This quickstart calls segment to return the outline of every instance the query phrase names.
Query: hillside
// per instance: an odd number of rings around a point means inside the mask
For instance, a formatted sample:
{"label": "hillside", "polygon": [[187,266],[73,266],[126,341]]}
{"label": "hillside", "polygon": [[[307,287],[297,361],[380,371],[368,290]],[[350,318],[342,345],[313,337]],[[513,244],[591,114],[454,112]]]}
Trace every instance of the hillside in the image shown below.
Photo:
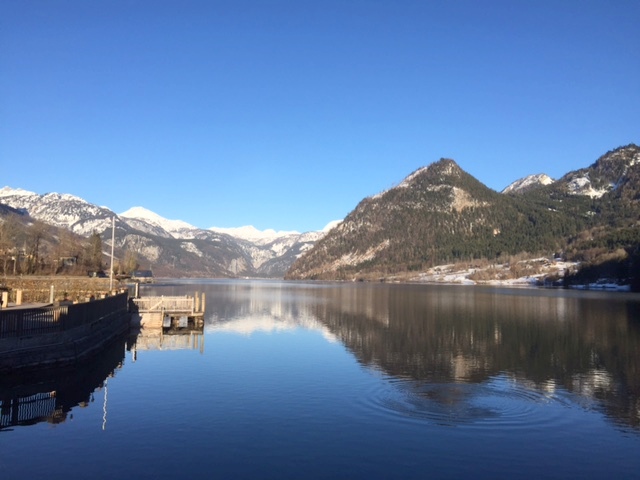
{"label": "hillside", "polygon": [[119,215],[108,208],[94,205],[76,196],[56,193],[40,194],[7,187],[0,189],[0,252],[5,272],[13,257],[31,258],[29,271],[54,272],[56,263],[65,257],[87,257],[91,238],[96,232],[101,238],[103,267],[108,267],[112,221],[115,217],[115,253],[117,266],[133,263],[153,270],[156,276],[177,277],[260,277],[302,279],[348,279],[409,278],[438,265],[462,263],[508,263],[509,257],[530,258],[562,255],[565,259],[591,266],[590,281],[603,271],[631,279],[640,259],[640,147],[629,144],[606,153],[589,166],[566,174],[556,181],[543,174],[529,176],[514,182],[501,193],[494,191],[466,172],[452,159],[443,159],[415,171],[396,187],[364,199],[343,221],[321,232],[292,232],[258,231],[252,227],[200,229],[180,220],[168,220],[142,207],[135,207]]}
{"label": "hillside", "polygon": [[490,189],[460,168],[454,160],[444,159],[413,172],[397,187],[365,199],[333,230],[293,264],[286,277],[292,279],[333,279],[382,278],[402,273],[423,271],[435,265],[482,259],[494,260],[506,256],[524,253],[549,256],[573,248],[575,254],[588,247],[580,239],[594,238],[587,233],[604,226],[612,227],[605,233],[611,238],[621,228],[632,229],[616,247],[633,247],[638,234],[640,149],[633,144],[607,153],[589,167],[566,175],[560,180],[550,183],[545,179],[533,188],[517,189],[512,193],[500,194]]}
{"label": "hillside", "polygon": [[[36,221],[50,229],[60,229],[85,239],[96,233],[101,237],[104,249],[103,262],[104,269],[109,265],[108,247],[111,243],[111,220],[115,217],[115,233],[116,265],[133,262],[141,267],[152,269],[156,276],[177,277],[254,277],[281,278],[296,258],[322,236],[323,232],[268,232],[264,234],[254,229],[252,240],[209,229],[200,229],[179,220],[168,220],[142,207],[135,207],[119,215],[105,207],[99,207],[73,195],[53,193],[41,195],[23,190],[6,187],[0,189],[0,222],[17,214],[24,218],[24,229],[5,239],[7,246],[0,252],[6,259],[19,253],[23,256],[28,255],[26,245],[31,243],[28,225]],[[52,266],[46,268],[47,272],[53,270],[60,250],[59,234],[55,234],[50,238],[44,236],[38,250],[41,260]],[[75,247],[66,256],[81,256],[83,247]]]}

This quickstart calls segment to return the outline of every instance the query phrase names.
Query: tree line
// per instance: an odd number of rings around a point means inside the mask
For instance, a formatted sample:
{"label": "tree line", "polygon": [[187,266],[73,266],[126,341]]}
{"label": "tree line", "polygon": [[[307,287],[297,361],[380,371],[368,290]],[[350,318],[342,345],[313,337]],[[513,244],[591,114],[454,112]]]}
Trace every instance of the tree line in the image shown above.
{"label": "tree line", "polygon": [[[85,275],[89,272],[102,272],[109,269],[110,263],[109,253],[105,251],[101,235],[95,231],[87,238],[75,234],[67,229],[55,227],[38,220],[12,213],[0,216],[0,275],[54,275],[58,274],[77,275]],[[135,252],[128,251],[120,254],[122,260],[114,262],[114,273],[129,273],[139,267]]]}

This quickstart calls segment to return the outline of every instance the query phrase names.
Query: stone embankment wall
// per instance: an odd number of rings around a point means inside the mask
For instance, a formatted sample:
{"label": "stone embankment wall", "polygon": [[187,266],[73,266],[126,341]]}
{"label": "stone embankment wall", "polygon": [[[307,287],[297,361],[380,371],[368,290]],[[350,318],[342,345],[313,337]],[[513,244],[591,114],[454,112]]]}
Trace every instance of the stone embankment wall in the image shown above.
{"label": "stone embankment wall", "polygon": [[[53,286],[54,296],[54,302],[66,300],[74,302],[82,302],[87,301],[91,298],[101,298],[109,292],[110,278],[91,278],[83,276],[20,276],[8,277],[0,277],[0,285],[8,289],[8,297],[9,303],[16,303],[18,290],[22,290],[22,303],[49,303],[51,294],[51,286]],[[114,280],[113,289],[118,290],[125,286]]]}

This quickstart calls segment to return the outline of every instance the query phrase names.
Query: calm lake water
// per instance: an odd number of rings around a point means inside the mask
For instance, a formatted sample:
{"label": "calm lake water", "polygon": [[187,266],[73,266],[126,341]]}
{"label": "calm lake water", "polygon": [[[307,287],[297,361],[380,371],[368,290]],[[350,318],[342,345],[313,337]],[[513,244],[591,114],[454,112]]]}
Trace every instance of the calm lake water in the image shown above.
{"label": "calm lake water", "polygon": [[76,369],[41,373],[30,378],[0,378],[0,478],[33,478],[503,478],[640,478],[640,296],[632,294],[454,286],[298,283],[267,281],[204,281],[199,280],[144,287],[142,294],[180,295],[206,292],[205,331],[166,336],[149,330],[121,339],[94,361]]}

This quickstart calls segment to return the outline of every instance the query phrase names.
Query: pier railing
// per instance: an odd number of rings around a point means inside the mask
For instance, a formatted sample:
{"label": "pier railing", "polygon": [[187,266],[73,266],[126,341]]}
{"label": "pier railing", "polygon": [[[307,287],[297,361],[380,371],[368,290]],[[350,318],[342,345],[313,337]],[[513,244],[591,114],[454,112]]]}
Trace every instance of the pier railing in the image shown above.
{"label": "pier railing", "polygon": [[126,314],[128,310],[128,292],[89,302],[55,307],[3,309],[0,312],[0,339],[39,335],[64,331],[113,316],[118,316]]}
{"label": "pier railing", "polygon": [[192,297],[183,297],[161,296],[159,297],[145,297],[133,299],[133,301],[139,312],[155,312],[160,311],[183,312],[197,312],[196,300]]}

